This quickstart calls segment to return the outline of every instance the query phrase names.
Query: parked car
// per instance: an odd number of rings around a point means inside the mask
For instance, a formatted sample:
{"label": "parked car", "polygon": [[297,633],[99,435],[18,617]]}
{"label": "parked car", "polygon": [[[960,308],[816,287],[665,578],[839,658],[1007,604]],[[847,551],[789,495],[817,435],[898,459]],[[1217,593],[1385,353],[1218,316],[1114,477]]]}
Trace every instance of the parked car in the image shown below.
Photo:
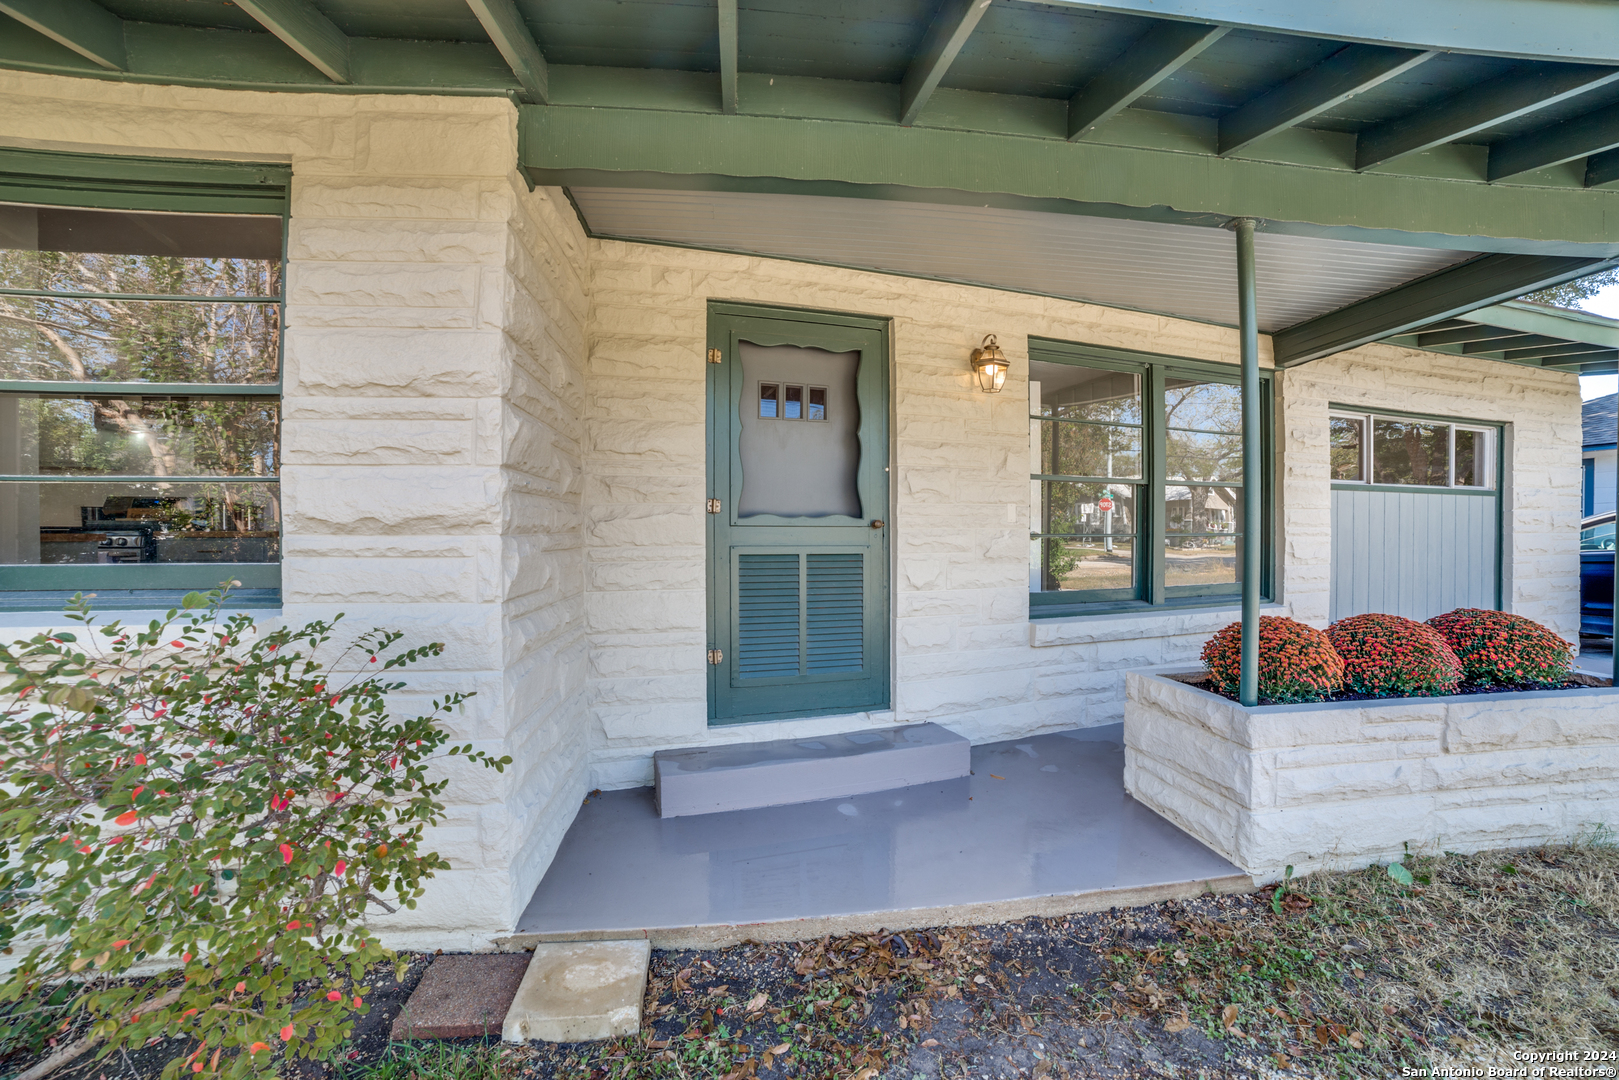
{"label": "parked car", "polygon": [[1615,513],[1611,511],[1586,518],[1581,522],[1580,542],[1581,560],[1581,635],[1613,637],[1614,571],[1616,538]]}

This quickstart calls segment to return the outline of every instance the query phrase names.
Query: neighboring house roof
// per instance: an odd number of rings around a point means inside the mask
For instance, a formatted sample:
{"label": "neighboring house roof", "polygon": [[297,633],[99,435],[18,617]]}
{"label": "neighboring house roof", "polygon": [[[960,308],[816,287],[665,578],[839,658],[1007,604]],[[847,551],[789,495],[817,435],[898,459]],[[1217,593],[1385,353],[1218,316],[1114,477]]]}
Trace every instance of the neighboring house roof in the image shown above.
{"label": "neighboring house roof", "polygon": [[1588,450],[1614,448],[1616,439],[1616,422],[1619,418],[1619,393],[1584,401],[1582,408],[1583,447]]}

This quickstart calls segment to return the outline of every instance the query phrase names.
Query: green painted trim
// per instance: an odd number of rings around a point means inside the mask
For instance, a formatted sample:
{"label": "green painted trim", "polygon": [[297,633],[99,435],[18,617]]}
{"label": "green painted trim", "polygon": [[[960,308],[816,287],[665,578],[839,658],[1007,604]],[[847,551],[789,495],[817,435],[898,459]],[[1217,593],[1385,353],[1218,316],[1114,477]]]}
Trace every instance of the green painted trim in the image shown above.
{"label": "green painted trim", "polygon": [[1039,611],[1033,601],[1038,597],[1060,598],[1069,595],[1058,593],[1031,594],[1030,620],[1040,620],[1064,618],[1085,618],[1124,614],[1158,615],[1169,616],[1185,611],[1234,608],[1240,616],[1240,604],[1232,604],[1231,599],[1237,597],[1237,593],[1193,595],[1188,594],[1158,603],[1150,603],[1140,600],[1125,602],[1107,602],[1088,604],[1038,604]]}
{"label": "green painted trim", "polygon": [[720,89],[721,111],[727,114],[736,114],[739,110],[738,64],[739,33],[737,0],[718,0],[717,6],[718,24],[718,40],[720,59]]}
{"label": "green painted trim", "polygon": [[281,384],[212,384],[88,382],[8,380],[0,380],[0,391],[52,396],[83,397],[126,396],[157,397],[187,397],[208,396],[231,397],[280,397],[283,392]]}
{"label": "green painted trim", "polygon": [[351,82],[349,39],[338,27],[308,0],[235,0],[236,5],[251,16],[305,60],[333,82],[346,84]]}
{"label": "green painted trim", "polygon": [[1282,85],[1251,100],[1218,120],[1218,154],[1229,155],[1330,109],[1428,61],[1439,53],[1431,50],[1395,50],[1369,45],[1349,45]]}
{"label": "green painted trim", "polygon": [[104,69],[118,71],[125,69],[128,63],[123,21],[91,0],[0,0],[0,12],[58,43]]}
{"label": "green painted trim", "polygon": [[[1234,384],[1241,378],[1238,364],[1116,347],[1030,336],[1028,340],[1029,359],[1060,363],[1076,363],[1116,370],[1141,372],[1148,365],[1167,365],[1176,373],[1221,380]],[[1259,373],[1262,380],[1274,379],[1275,370],[1262,368]]]}
{"label": "green painted trim", "polygon": [[543,104],[549,100],[549,72],[544,55],[513,0],[467,0],[469,6],[525,91],[525,97],[531,102]]}
{"label": "green painted trim", "polygon": [[[1609,348],[1619,348],[1619,321],[1585,312],[1564,310],[1517,302],[1508,302],[1478,309],[1455,316],[1459,320],[1485,327],[1497,327],[1523,334],[1532,334],[1573,342],[1582,342]],[[1428,336],[1424,335],[1420,340],[1427,342]]]}
{"label": "green painted trim", "polygon": [[0,149],[0,200],[18,202],[103,209],[192,211],[202,213],[286,214],[291,177],[290,165],[250,164],[68,153],[18,149]]}
{"label": "green painted trim", "polygon": [[1119,113],[1227,34],[1230,27],[1190,22],[1156,22],[1087,85],[1074,94],[1069,102],[1066,128],[1069,141],[1082,138]]}
{"label": "green painted trim", "polygon": [[1505,423],[1500,421],[1490,421],[1453,415],[1435,414],[1335,402],[1329,402],[1328,411],[1365,415],[1379,416],[1447,424],[1457,426],[1494,430],[1498,433],[1504,429]]}
{"label": "green painted trim", "polygon": [[946,0],[931,23],[902,80],[899,125],[908,126],[913,124],[938,87],[940,81],[958,55],[990,4],[990,0]]}
{"label": "green painted trim", "polygon": [[1402,333],[1408,333],[1434,321],[1456,317],[1468,311],[1618,265],[1619,258],[1590,261],[1578,258],[1495,254],[1473,259],[1272,334],[1273,354],[1276,364],[1285,368]]}
{"label": "green painted trim", "polygon": [[1138,16],[1218,22],[1250,30],[1410,47],[1434,48],[1516,58],[1619,63],[1619,34],[1599,16],[1607,12],[1585,0],[1425,0],[1417,5],[1406,0],[1360,0],[1356,3],[1290,2],[1286,0],[1052,0],[1060,7]]}
{"label": "green painted trim", "polygon": [[[103,587],[93,594],[96,613],[120,611],[165,611],[182,607],[182,600],[188,589],[111,589]],[[25,592],[0,592],[0,612],[63,612],[67,604],[78,590],[33,590]],[[283,604],[280,588],[266,589],[233,589],[229,611],[279,611]],[[97,625],[105,625],[107,621],[98,619]]]}
{"label": "green painted trim", "polygon": [[1355,151],[1355,168],[1373,169],[1405,156],[1426,151],[1467,137],[1619,80],[1619,68],[1558,65],[1526,73],[1513,72],[1465,90],[1434,105],[1360,131]]}
{"label": "green painted trim", "polygon": [[1495,488],[1469,488],[1416,485],[1383,485],[1352,482],[1332,481],[1331,490],[1380,492],[1389,493],[1431,494],[1480,496],[1495,498],[1500,494]]}
{"label": "green painted trim", "polygon": [[[1104,590],[1070,590],[1029,592],[1030,618],[1052,617],[1037,613],[1035,609],[1043,607],[1060,607],[1065,614],[1072,608],[1089,614],[1096,610],[1094,605],[1141,605],[1138,588]],[[1132,568],[1133,576],[1140,577],[1139,565],[1133,561]]]}
{"label": "green painted trim", "polygon": [[1614,105],[1492,144],[1489,155],[1488,180],[1495,181],[1619,148],[1619,105]]}
{"label": "green painted trim", "polygon": [[219,587],[222,581],[237,579],[243,588],[281,588],[281,567],[279,563],[230,564],[226,563],[113,564],[112,565],[84,564],[29,565],[0,565],[0,591],[38,591],[62,589],[87,592],[98,588],[121,589],[172,589],[205,590]]}
{"label": "green painted trim", "polygon": [[1608,213],[1610,191],[1574,187],[1526,189],[1381,172],[1365,174],[1243,158],[1167,152],[1101,143],[847,121],[552,105],[519,110],[519,161],[537,184],[578,187],[587,185],[790,192],[1013,208],[1219,227],[1237,215],[1265,219],[1269,231],[1476,251],[1505,250],[1584,254],[1591,259],[1619,257],[1619,213]]}

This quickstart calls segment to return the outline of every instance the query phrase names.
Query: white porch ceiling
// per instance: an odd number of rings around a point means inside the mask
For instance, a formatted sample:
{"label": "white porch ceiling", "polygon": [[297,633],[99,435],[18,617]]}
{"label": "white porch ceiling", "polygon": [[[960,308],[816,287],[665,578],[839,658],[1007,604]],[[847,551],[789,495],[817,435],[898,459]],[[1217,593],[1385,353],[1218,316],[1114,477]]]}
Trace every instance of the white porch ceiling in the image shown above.
{"label": "white porch ceiling", "polygon": [[[668,243],[948,280],[1142,310],[1226,325],[1237,323],[1235,241],[1228,230],[1030,211],[807,195],[579,187],[569,189],[592,232],[600,237]],[[1258,320],[1262,332],[1279,330],[1474,257],[1471,252],[1355,242],[1260,232],[1256,238]]]}

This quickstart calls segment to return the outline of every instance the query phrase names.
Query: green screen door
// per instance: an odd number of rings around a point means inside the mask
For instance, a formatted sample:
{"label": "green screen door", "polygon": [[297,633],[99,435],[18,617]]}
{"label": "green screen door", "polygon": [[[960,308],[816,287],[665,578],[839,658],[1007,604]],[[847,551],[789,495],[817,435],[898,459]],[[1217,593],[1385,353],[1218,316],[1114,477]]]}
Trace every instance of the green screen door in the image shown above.
{"label": "green screen door", "polygon": [[719,724],[886,708],[889,702],[887,324],[884,320],[715,303],[708,312],[708,531],[709,717]]}

